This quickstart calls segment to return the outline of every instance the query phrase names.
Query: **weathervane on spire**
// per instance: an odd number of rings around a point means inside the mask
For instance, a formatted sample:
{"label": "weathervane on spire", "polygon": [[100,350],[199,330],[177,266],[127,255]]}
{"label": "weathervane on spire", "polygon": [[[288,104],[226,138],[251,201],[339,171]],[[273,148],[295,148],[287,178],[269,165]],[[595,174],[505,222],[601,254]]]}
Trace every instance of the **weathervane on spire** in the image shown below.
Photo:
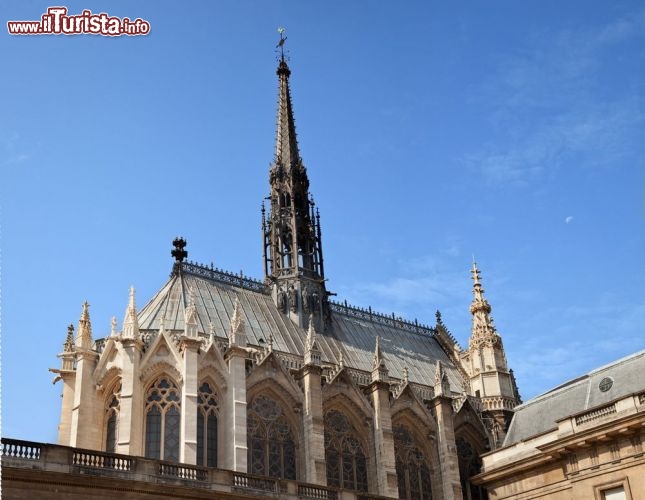
{"label": "weathervane on spire", "polygon": [[287,38],[284,34],[286,30],[284,27],[280,27],[279,26],[278,31],[280,35],[280,39],[276,47],[280,49],[281,56],[281,60],[284,60],[284,43],[286,42]]}

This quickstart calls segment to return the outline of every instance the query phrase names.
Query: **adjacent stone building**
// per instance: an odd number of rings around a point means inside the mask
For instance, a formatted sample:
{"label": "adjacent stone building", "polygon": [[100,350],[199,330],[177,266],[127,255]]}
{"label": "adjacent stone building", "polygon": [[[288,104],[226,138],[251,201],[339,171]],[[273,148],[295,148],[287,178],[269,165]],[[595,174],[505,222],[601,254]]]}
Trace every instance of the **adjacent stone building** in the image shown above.
{"label": "adjacent stone building", "polygon": [[475,478],[475,482],[487,488],[491,499],[547,499],[633,500],[645,498],[645,454],[643,448],[643,436],[645,424],[645,351],[641,351],[568,382],[517,407],[502,447],[483,456],[484,471]]}
{"label": "adjacent stone building", "polygon": [[[58,442],[73,470],[107,470],[123,484],[131,470],[148,469],[148,482],[173,474],[182,481],[197,480],[199,488],[243,496],[258,490],[285,497],[297,491],[297,498],[325,498],[484,499],[487,493],[469,478],[479,472],[479,455],[502,443],[519,395],[505,356],[502,340],[493,325],[477,266],[473,263],[472,335],[467,350],[460,347],[437,314],[436,325],[428,326],[331,300],[326,285],[320,215],[311,198],[309,180],[298,148],[289,86],[290,70],[283,56],[278,62],[278,117],[275,152],[269,174],[269,206],[262,209],[264,277],[261,281],[187,261],[186,243],[181,237],[174,240],[172,275],[142,308],[137,308],[135,292],[132,288],[122,326],[114,319],[110,336],[94,340],[88,303],[84,304],[77,330],[69,326],[59,368],[52,369],[62,383],[62,405]],[[18,460],[28,453],[17,447],[12,456]]]}

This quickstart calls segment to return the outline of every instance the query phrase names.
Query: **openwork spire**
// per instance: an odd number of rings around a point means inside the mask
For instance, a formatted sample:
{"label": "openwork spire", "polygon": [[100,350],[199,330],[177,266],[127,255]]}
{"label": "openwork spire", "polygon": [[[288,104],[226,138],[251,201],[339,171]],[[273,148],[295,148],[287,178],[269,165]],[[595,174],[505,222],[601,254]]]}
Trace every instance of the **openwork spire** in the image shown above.
{"label": "openwork spire", "polygon": [[473,316],[472,327],[472,331],[469,344],[470,349],[476,348],[486,343],[491,345],[501,341],[498,336],[490,314],[492,309],[489,303],[484,297],[484,290],[481,283],[481,273],[474,261],[471,272],[473,281],[473,291],[474,297],[470,307],[470,311]]}
{"label": "openwork spire", "polygon": [[132,285],[129,290],[129,302],[127,307],[123,324],[123,338],[137,339],[139,336],[139,328],[136,307],[136,293],[135,289]]}
{"label": "openwork spire", "polygon": [[83,307],[80,320],[79,321],[78,332],[76,342],[76,346],[87,349],[91,348],[92,343],[91,324],[89,313],[89,304],[86,300],[83,304]]}
{"label": "openwork spire", "polygon": [[299,326],[306,328],[309,315],[314,314],[317,327],[324,328],[329,319],[328,296],[325,285],[320,223],[319,215],[309,191],[309,180],[299,152],[290,92],[289,78],[291,73],[284,56],[285,31],[281,29],[279,42],[280,56],[277,70],[279,90],[278,95],[277,124],[274,160],[271,165],[269,174],[270,190],[270,211],[262,206],[263,253],[265,264],[265,277],[274,285],[273,296],[279,309]]}

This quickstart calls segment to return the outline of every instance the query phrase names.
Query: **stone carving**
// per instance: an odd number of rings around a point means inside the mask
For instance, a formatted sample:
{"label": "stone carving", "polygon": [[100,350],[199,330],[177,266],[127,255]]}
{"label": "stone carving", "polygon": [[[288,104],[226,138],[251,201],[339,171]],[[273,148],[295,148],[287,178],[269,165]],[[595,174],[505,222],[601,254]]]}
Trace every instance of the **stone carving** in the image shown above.
{"label": "stone carving", "polygon": [[287,292],[282,288],[280,288],[277,293],[277,302],[278,308],[282,313],[286,313],[287,311]]}
{"label": "stone carving", "polygon": [[298,311],[298,293],[294,286],[292,284],[289,289],[289,302],[290,308],[293,313],[297,313]]}

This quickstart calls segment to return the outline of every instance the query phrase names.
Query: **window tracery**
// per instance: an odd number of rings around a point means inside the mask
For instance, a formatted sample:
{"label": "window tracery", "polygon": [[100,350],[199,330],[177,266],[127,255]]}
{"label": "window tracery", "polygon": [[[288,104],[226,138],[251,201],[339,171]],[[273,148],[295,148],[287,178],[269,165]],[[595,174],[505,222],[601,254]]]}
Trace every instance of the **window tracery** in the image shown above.
{"label": "window tracery", "polygon": [[248,451],[249,473],[287,479],[296,479],[296,448],[291,427],[280,405],[272,399],[264,395],[260,395],[252,401],[247,415]]}
{"label": "window tracery", "polygon": [[432,496],[431,489],[431,478],[430,471],[428,467],[428,461],[416,443],[410,429],[403,425],[397,425],[393,430],[396,468],[400,499],[415,500],[431,500]]}
{"label": "window tracery", "polygon": [[108,398],[106,402],[106,431],[105,450],[109,453],[114,453],[117,451],[118,435],[118,426],[120,410],[120,401],[121,385],[117,384]]}
{"label": "window tracery", "polygon": [[208,383],[204,382],[199,388],[198,393],[197,428],[197,465],[205,465],[209,467],[217,467],[217,451],[218,441],[217,437],[218,427],[218,413],[219,409],[218,405],[217,394]]}
{"label": "window tracery", "polygon": [[367,492],[367,469],[366,456],[358,438],[358,434],[345,415],[334,409],[325,414],[325,443],[328,485]]}
{"label": "window tracery", "polygon": [[173,461],[179,461],[180,436],[180,392],[176,385],[169,378],[161,377],[149,389],[146,396],[146,408],[145,457]]}
{"label": "window tracery", "polygon": [[470,482],[470,478],[481,471],[481,461],[479,455],[469,441],[460,436],[455,439],[459,465],[460,476],[462,485],[463,497],[466,500],[488,500],[488,496],[485,489]]}

